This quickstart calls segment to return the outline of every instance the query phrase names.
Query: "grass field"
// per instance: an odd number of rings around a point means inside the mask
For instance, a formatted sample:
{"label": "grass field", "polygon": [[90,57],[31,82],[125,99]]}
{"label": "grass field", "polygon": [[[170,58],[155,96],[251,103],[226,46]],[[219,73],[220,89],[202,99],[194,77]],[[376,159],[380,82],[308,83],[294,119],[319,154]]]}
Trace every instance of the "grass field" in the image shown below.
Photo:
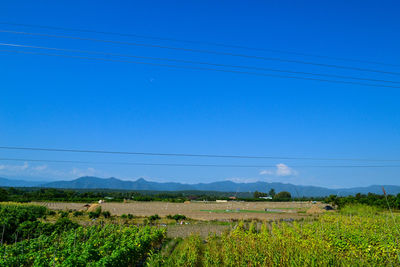
{"label": "grass field", "polygon": [[256,222],[246,223],[241,222],[229,231],[225,231],[221,236],[209,235],[204,242],[202,237],[195,234],[183,239],[173,239],[165,243],[160,253],[151,256],[148,260],[148,266],[400,266],[399,226],[400,222],[400,215],[395,213],[393,217],[387,212],[379,212],[369,206],[359,208],[349,208],[339,213],[326,213],[313,220],[271,223],[265,222],[258,228]]}

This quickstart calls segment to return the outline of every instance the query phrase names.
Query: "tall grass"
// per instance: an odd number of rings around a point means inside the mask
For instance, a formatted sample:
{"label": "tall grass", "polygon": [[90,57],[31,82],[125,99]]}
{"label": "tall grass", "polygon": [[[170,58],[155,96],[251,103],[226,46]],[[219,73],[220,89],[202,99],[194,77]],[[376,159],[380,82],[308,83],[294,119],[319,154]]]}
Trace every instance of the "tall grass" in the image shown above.
{"label": "tall grass", "polygon": [[371,206],[363,204],[348,204],[346,205],[340,209],[340,213],[344,215],[349,215],[368,216],[373,216],[378,214],[381,209],[375,206]]}
{"label": "tall grass", "polygon": [[[400,250],[397,241],[400,237],[395,228],[395,222],[388,220],[386,215],[377,213],[377,209],[361,206],[350,206],[338,213],[321,215],[317,221],[307,221],[288,223],[284,222],[280,223],[264,224],[258,232],[252,224],[248,227],[242,224],[221,236],[209,236],[205,242],[201,242],[200,237],[195,235],[184,240],[171,254],[164,256],[164,260],[149,266],[400,266],[399,256]],[[400,216],[395,217],[396,223],[400,222]]]}

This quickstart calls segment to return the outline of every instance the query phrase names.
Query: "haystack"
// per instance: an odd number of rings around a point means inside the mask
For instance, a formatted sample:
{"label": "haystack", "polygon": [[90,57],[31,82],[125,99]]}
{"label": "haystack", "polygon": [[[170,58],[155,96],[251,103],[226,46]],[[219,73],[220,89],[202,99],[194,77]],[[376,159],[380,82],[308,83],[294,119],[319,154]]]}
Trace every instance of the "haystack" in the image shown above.
{"label": "haystack", "polygon": [[322,213],[325,211],[322,208],[316,205],[313,205],[311,208],[306,211],[309,214],[317,214]]}
{"label": "haystack", "polygon": [[100,205],[98,204],[91,204],[87,211],[90,212],[92,212],[96,210]]}

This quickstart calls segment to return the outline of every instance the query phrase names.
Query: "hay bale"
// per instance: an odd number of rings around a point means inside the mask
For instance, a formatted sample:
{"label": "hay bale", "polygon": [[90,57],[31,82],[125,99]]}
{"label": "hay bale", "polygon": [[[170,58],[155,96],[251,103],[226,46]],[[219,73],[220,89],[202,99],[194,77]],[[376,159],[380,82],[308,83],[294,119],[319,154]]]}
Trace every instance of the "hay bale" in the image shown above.
{"label": "hay bale", "polygon": [[322,208],[317,206],[318,205],[313,205],[311,208],[306,211],[309,214],[317,214],[322,213],[325,211]]}
{"label": "hay bale", "polygon": [[93,212],[101,205],[97,204],[91,204],[87,211],[89,212]]}

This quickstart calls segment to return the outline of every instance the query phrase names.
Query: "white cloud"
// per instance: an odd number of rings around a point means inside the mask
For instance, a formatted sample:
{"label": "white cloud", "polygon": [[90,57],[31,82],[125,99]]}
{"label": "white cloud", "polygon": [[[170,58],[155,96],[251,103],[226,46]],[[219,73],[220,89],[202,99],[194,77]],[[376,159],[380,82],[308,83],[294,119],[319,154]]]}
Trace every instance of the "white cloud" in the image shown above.
{"label": "white cloud", "polygon": [[46,165],[39,165],[41,166],[32,167],[33,170],[38,171],[42,171],[46,170],[48,166]]}
{"label": "white cloud", "polygon": [[25,161],[23,165],[0,165],[0,170],[12,171],[16,172],[21,171],[23,171],[29,168],[29,164],[26,162]]}
{"label": "white cloud", "polygon": [[26,161],[23,166],[19,167],[22,169],[20,170],[26,170],[29,166],[29,165]]}
{"label": "white cloud", "polygon": [[273,175],[274,173],[274,171],[270,170],[262,170],[262,172],[261,170],[259,174],[262,175]]}
{"label": "white cloud", "polygon": [[93,176],[97,174],[98,173],[97,170],[91,167],[85,168],[87,169],[81,169],[74,167],[70,172],[72,175],[81,177],[84,176]]}
{"label": "white cloud", "polygon": [[247,178],[237,177],[233,177],[231,178],[227,178],[224,180],[231,181],[237,183],[249,183],[256,182],[260,179],[254,178]]}
{"label": "white cloud", "polygon": [[277,166],[276,175],[279,176],[293,176],[297,175],[297,171],[293,170],[293,169],[282,163],[275,165]]}
{"label": "white cloud", "polygon": [[280,163],[276,165],[276,169],[274,170],[261,170],[259,174],[262,175],[266,175],[271,176],[269,175],[282,176],[295,176],[299,173],[295,170],[294,170],[285,164],[281,163]]}

